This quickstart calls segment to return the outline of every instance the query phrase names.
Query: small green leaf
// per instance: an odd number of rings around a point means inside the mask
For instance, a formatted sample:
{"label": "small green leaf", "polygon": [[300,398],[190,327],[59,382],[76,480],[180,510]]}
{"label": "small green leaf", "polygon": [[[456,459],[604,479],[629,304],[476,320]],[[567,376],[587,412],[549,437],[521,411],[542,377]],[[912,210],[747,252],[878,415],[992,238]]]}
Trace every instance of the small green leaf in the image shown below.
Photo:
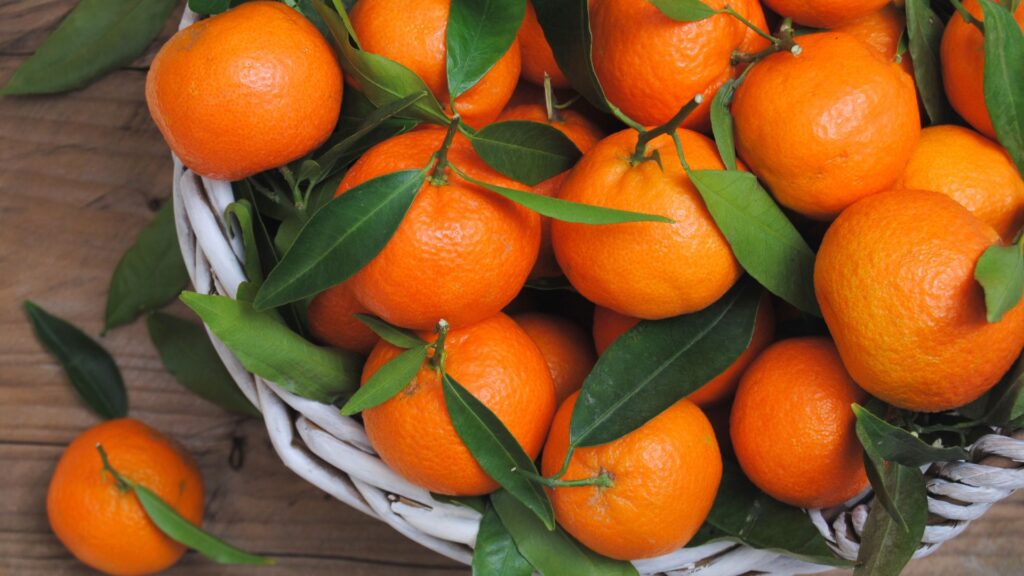
{"label": "small green leaf", "polygon": [[630,563],[607,558],[588,549],[559,528],[548,530],[536,516],[504,489],[491,494],[491,501],[503,524],[511,535],[519,551],[541,574],[549,576],[638,576],[638,572]]}
{"label": "small green leaf", "polygon": [[128,406],[127,395],[120,371],[110,354],[94,340],[70,323],[49,313],[29,300],[23,304],[38,340],[61,364],[76,391],[89,407],[103,418],[110,419],[127,416]]}
{"label": "small green leaf", "polygon": [[853,564],[836,556],[804,511],[775,500],[761,491],[746,478],[735,460],[728,458],[723,461],[723,473],[717,496],[706,521],[717,533],[713,535],[705,533],[708,539],[724,538],[740,542],[752,547],[777,552],[810,562],[840,567],[849,567]]}
{"label": "small green leaf", "polygon": [[[894,497],[889,491],[884,479],[884,472],[886,468],[885,460],[878,451],[875,444],[861,425],[858,424],[855,429],[858,438],[864,450],[863,459],[867,476],[875,494],[875,502],[885,508],[890,517],[905,529],[908,525],[896,503]],[[876,410],[884,409],[886,405],[880,401],[873,401],[868,404]]]}
{"label": "small green leaf", "polygon": [[694,170],[689,172],[690,178],[700,193],[716,223],[728,241],[737,259],[747,272],[770,291],[806,313],[821,316],[814,291],[813,276],[815,255],[796,229],[753,174],[747,172],[712,170]]}
{"label": "small green leaf", "polygon": [[5,95],[48,94],[63,92],[84,87],[108,72],[129,63],[143,52],[157,36],[174,7],[178,4],[178,0],[81,0],[29,59],[23,62],[0,92]]}
{"label": "small green leaf", "polygon": [[573,87],[598,109],[608,112],[609,106],[593,66],[591,57],[592,43],[589,15],[589,0],[545,0],[533,4],[539,22],[560,69],[570,81]]}
{"label": "small green leaf", "polygon": [[509,50],[516,38],[525,13],[525,0],[452,0],[446,29],[447,67],[447,79],[450,98],[455,99],[474,86]]}
{"label": "small green leaf", "polygon": [[394,326],[379,318],[368,314],[357,313],[354,316],[374,332],[378,336],[389,343],[399,348],[408,349],[425,345],[427,343],[412,332],[408,330]]}
{"label": "small green leaf", "polygon": [[698,389],[729,367],[748,346],[753,334],[756,313],[763,292],[755,282],[743,279],[717,302],[699,312],[662,320],[642,322],[619,338],[606,350],[585,380],[573,413],[570,428],[571,445],[578,447],[599,445],[619,438],[638,428],[679,400]]}
{"label": "small green leaf", "polygon": [[347,79],[356,83],[358,87],[373,104],[380,107],[416,94],[428,94],[421,98],[409,109],[410,115],[420,120],[442,124],[447,124],[449,120],[444,111],[425,83],[413,72],[403,65],[382,56],[364,51],[353,46],[350,34],[345,24],[347,18],[321,2],[313,2],[314,7],[330,31],[339,60]]}
{"label": "small green leaf", "polygon": [[916,86],[928,116],[932,124],[942,124],[947,122],[950,116],[949,106],[947,102],[941,74],[940,53],[940,45],[944,30],[943,22],[930,7],[929,0],[906,0],[905,5],[909,46]]}
{"label": "small green leaf", "polygon": [[240,0],[188,0],[188,5],[189,9],[198,14],[211,15],[221,13],[238,4]]}
{"label": "small green leaf", "polygon": [[644,221],[672,223],[671,219],[661,216],[621,210],[573,202],[494,185],[471,177],[453,165],[449,165],[461,178],[540,214],[554,219],[568,222],[595,225],[602,225]]}
{"label": "small green leaf", "polygon": [[898,576],[917,549],[922,539],[928,516],[926,491],[924,477],[918,468],[892,464],[882,471],[882,479],[887,490],[893,497],[895,505],[906,520],[905,526],[893,518],[884,506],[872,506],[865,524],[857,565],[853,576]]}
{"label": "small green leaf", "polygon": [[989,0],[980,0],[984,18],[984,86],[985,102],[999,141],[1005,148],[1015,163],[1019,173],[1024,174],[1024,33],[1012,14],[1003,6]]}
{"label": "small green leaf", "polygon": [[324,403],[332,403],[357,388],[362,359],[354,354],[339,350],[319,347],[309,342],[275,319],[271,313],[257,311],[247,302],[226,297],[185,292],[181,296],[182,301],[196,312],[217,338],[231,350],[246,369],[297,395]]}
{"label": "small green leaf", "polygon": [[421,345],[407,350],[379,368],[367,382],[360,387],[341,409],[341,414],[345,416],[351,416],[365,410],[382,404],[405,389],[418,373],[427,357],[428,345]]}
{"label": "small green leaf", "polygon": [[165,367],[187,390],[229,411],[259,417],[259,412],[242,393],[220,359],[205,330],[195,323],[170,315],[158,312],[148,316],[147,323],[149,335],[160,356]]}
{"label": "small green leaf", "polygon": [[729,108],[729,104],[735,89],[735,80],[728,80],[716,93],[711,104],[710,113],[713,135],[721,158],[727,169],[733,171],[737,169],[734,141],[734,122]]}
{"label": "small green leaf", "polygon": [[484,471],[542,521],[547,530],[553,530],[555,526],[552,505],[544,489],[521,472],[537,475],[537,470],[533,462],[498,417],[485,405],[448,374],[442,374],[442,384],[445,401],[452,423],[460,438]]}
{"label": "small green leaf", "polygon": [[141,231],[135,242],[123,255],[112,275],[107,297],[104,331],[132,322],[142,313],[160,308],[175,298],[187,286],[188,278],[176,236],[172,203],[167,202],[148,225]]}
{"label": "small green leaf", "polygon": [[474,149],[487,164],[502,174],[522,183],[532,186],[570,169],[577,162],[581,155],[580,151],[566,135],[552,126],[537,122],[513,120],[493,123],[474,133],[467,134]]}
{"label": "small green leaf", "polygon": [[207,533],[184,518],[152,491],[141,484],[132,483],[132,489],[149,517],[162,532],[174,540],[200,553],[204,556],[220,564],[246,564],[269,565],[274,563],[273,559],[249,553],[231,545]]}
{"label": "small green leaf", "polygon": [[428,169],[418,170],[403,170],[368,180],[334,199],[322,208],[305,224],[289,250],[267,278],[260,290],[254,303],[257,309],[265,310],[308,297],[346,280],[368,263],[381,251],[394,234],[412,203],[426,176]]}
{"label": "small green leaf", "polygon": [[666,16],[674,20],[684,22],[693,22],[703,20],[718,14],[718,11],[697,0],[649,0]]}
{"label": "small green leaf", "polygon": [[984,291],[988,322],[999,322],[1005,314],[1011,310],[1019,303],[1024,292],[1024,253],[1021,242],[1010,246],[992,245],[984,252],[976,264],[974,276]]}
{"label": "small green leaf", "polygon": [[232,220],[238,227],[233,226],[228,229],[232,234],[239,233],[241,234],[245,257],[244,268],[247,281],[258,287],[263,281],[263,272],[258,244],[256,239],[252,204],[247,200],[243,199],[232,203],[225,210],[225,219]]}
{"label": "small green leaf", "polygon": [[852,409],[857,418],[856,428],[858,437],[862,443],[868,442],[872,444],[872,451],[885,460],[909,466],[921,466],[934,462],[945,462],[967,460],[969,456],[968,452],[960,447],[937,447],[928,444],[904,429],[894,426],[857,404],[853,404]]}
{"label": "small green leaf", "polygon": [[472,560],[472,576],[531,576],[534,571],[532,566],[522,555],[517,548],[514,541],[495,510],[492,506],[488,506],[483,514],[474,548]]}

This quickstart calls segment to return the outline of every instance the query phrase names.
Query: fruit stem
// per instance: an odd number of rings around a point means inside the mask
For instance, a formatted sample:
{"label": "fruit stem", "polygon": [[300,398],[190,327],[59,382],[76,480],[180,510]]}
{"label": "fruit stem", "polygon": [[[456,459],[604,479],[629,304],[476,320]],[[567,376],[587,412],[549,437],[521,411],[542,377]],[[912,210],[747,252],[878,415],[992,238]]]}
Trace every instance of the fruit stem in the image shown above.
{"label": "fruit stem", "polygon": [[973,16],[963,5],[959,0],[950,0],[956,10],[966,22],[976,27],[980,31],[984,34],[984,23]]}
{"label": "fruit stem", "polygon": [[559,471],[550,477],[548,478],[551,480],[557,480],[564,476],[567,472],[573,455],[576,447],[570,444],[568,449],[562,466]]}
{"label": "fruit stem", "polygon": [[733,9],[730,5],[726,4],[725,6],[719,13],[727,14],[735,18],[760,36],[775,44],[779,44],[781,40],[762,30]]}
{"label": "fruit stem", "polygon": [[645,130],[639,131],[637,143],[634,153],[630,158],[630,163],[634,166],[651,158],[646,155],[646,148],[649,142],[658,136],[666,134],[671,134],[675,132],[679,126],[693,110],[697,108],[703,101],[703,96],[698,94],[689,102],[682,107],[669,121],[662,125],[649,130]]}
{"label": "fruit stem", "polygon": [[[731,64],[736,65],[742,63],[754,63],[776,52],[785,51],[790,51],[795,57],[801,53],[802,49],[796,42],[794,38],[794,31],[791,19],[786,18],[780,26],[779,32],[781,36],[778,38],[772,37],[772,45],[760,51],[753,53],[734,52],[731,58]],[[744,71],[744,75],[749,68],[749,67]]]}
{"label": "fruit stem", "polygon": [[545,71],[543,84],[544,88],[545,108],[548,122],[551,123],[562,121],[557,111],[558,110],[551,84],[550,76]]}
{"label": "fruit stem", "polygon": [[435,327],[435,333],[439,336],[431,346],[434,353],[430,360],[431,367],[440,372],[444,371],[445,352],[444,348],[446,337],[450,327],[446,320],[441,319]]}
{"label": "fruit stem", "polygon": [[104,449],[100,443],[96,443],[96,448],[99,453],[103,466],[103,470],[111,474],[119,490],[126,492],[133,488],[133,483],[126,479],[117,471],[113,468]]}
{"label": "fruit stem", "polygon": [[529,478],[534,481],[551,488],[562,488],[575,487],[594,486],[602,488],[609,488],[614,486],[614,482],[609,474],[605,472],[593,477],[574,480],[560,480],[546,477],[523,470],[515,469],[513,470]]}
{"label": "fruit stem", "polygon": [[436,186],[447,185],[447,178],[446,171],[448,167],[447,154],[453,140],[460,124],[460,117],[456,112],[453,116],[444,140],[441,146],[433,156],[438,160],[429,177],[430,183]]}

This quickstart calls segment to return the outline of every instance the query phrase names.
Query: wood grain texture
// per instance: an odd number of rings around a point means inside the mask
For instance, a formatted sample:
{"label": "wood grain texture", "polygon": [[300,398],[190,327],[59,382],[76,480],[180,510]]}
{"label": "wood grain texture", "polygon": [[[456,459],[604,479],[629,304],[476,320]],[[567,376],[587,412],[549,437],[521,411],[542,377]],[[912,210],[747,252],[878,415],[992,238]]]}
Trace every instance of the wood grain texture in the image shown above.
{"label": "wood grain texture", "polygon": [[[91,572],[69,556],[49,531],[44,505],[47,481],[64,445],[96,420],[76,398],[57,365],[35,342],[19,304],[29,298],[94,335],[100,331],[108,280],[119,256],[170,193],[171,164],[168,153],[146,110],[143,94],[145,68],[156,47],[130,65],[82,91],[62,96],[0,99],[0,308],[0,470],[4,470],[0,503],[0,575],[87,574]],[[180,388],[163,369],[141,323],[115,330],[101,340],[122,368],[130,395],[131,414],[181,441],[199,461],[207,485],[207,528],[244,548],[278,557],[278,565],[264,569],[216,566],[191,553],[169,574],[366,575],[431,576],[469,571],[412,543],[387,526],[341,504],[299,479],[277,460],[260,422],[232,417]],[[993,508],[984,518],[929,558],[913,563],[907,575],[1020,574],[1024,553],[1018,543],[1024,531],[1024,496],[1019,495]],[[0,84],[38,46],[74,4],[74,0],[0,0]],[[244,446],[244,463],[238,470],[229,466],[229,456],[238,445]],[[177,28],[172,21],[165,29],[164,38]]]}

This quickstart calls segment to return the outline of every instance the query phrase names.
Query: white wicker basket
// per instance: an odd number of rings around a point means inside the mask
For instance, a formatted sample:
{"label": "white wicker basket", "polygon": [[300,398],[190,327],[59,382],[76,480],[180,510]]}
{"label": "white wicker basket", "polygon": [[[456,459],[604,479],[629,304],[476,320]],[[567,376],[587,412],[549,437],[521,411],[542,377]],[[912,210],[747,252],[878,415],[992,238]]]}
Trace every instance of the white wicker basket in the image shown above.
{"label": "white wicker basket", "polygon": [[[359,421],[341,415],[337,408],[295,396],[246,370],[225,346],[210,333],[211,340],[240,389],[262,412],[271,442],[284,464],[304,479],[356,509],[383,520],[405,536],[449,558],[469,564],[481,515],[468,508],[436,501],[427,490],[410,483],[388,468],[375,454]],[[997,502],[1024,486],[1024,433],[1009,435],[992,433],[980,439],[971,449],[972,461],[933,465],[926,471],[930,520],[915,559],[929,554],[943,542],[954,537]],[[244,253],[239,234],[230,234],[223,214],[234,198],[230,183],[198,177],[174,158],[173,198],[177,235],[188,272],[197,293],[235,296],[238,285],[245,280],[243,269]],[[653,558],[633,562],[641,574],[736,576],[753,572],[769,574],[811,574],[831,568],[729,542],[715,542]],[[808,511],[816,527],[840,556],[851,560],[857,557],[861,532],[872,502],[869,493],[827,519],[819,510]],[[198,17],[187,8],[180,27],[190,25]]]}

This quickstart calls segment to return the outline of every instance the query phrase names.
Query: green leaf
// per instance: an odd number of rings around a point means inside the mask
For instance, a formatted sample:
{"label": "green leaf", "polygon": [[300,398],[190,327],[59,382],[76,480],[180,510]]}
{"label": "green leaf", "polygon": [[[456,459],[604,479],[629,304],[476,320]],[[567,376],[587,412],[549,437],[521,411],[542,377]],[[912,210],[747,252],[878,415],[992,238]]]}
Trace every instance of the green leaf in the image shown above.
{"label": "green leaf", "polygon": [[570,81],[573,87],[598,109],[608,112],[609,106],[593,66],[591,57],[592,43],[589,15],[589,0],[545,0],[533,4],[539,22],[560,69]]}
{"label": "green leaf", "polygon": [[452,496],[431,492],[431,497],[435,500],[442,502],[465,507],[476,511],[482,514],[485,512],[488,500],[483,496]]}
{"label": "green leaf", "polygon": [[52,94],[84,87],[110,71],[128,64],[143,52],[157,36],[174,7],[178,4],[178,0],[81,0],[34,54],[20,65],[0,93],[5,95]]}
{"label": "green leaf", "polygon": [[711,104],[710,113],[713,135],[721,158],[727,169],[733,171],[737,169],[734,141],[734,124],[732,115],[728,107],[735,89],[735,80],[728,80],[716,93]]}
{"label": "green leaf", "polygon": [[367,382],[360,387],[341,409],[341,414],[345,416],[351,416],[365,410],[382,404],[405,389],[418,373],[427,357],[428,345],[421,345],[407,350],[379,368]]}
{"label": "green leaf", "polygon": [[973,403],[958,410],[961,414],[992,426],[1006,426],[1024,417],[1024,356],[1021,356],[1008,373],[986,394]]}
{"label": "green leaf", "polygon": [[898,576],[909,561],[921,542],[928,516],[926,489],[923,475],[919,469],[891,463],[882,473],[884,483],[888,492],[893,495],[895,505],[906,520],[906,527],[894,519],[884,506],[872,506],[865,524],[857,565],[853,576]]}
{"label": "green leaf", "polygon": [[976,264],[974,276],[984,291],[988,322],[999,322],[1005,314],[1011,310],[1019,303],[1024,292],[1024,254],[1021,243],[1008,246],[994,245],[986,249]]}
{"label": "green leaf", "polygon": [[533,572],[533,567],[522,555],[517,548],[514,541],[495,510],[492,506],[488,506],[482,517],[472,557],[472,575],[477,576],[531,576]]}
{"label": "green leaf", "polygon": [[379,318],[368,314],[357,313],[354,316],[374,332],[378,336],[389,343],[399,348],[408,349],[426,345],[427,343],[416,335],[414,332],[394,326]]}
{"label": "green leaf", "polygon": [[921,466],[934,462],[945,462],[967,460],[969,456],[968,452],[960,447],[937,447],[928,444],[904,429],[894,426],[857,404],[853,404],[852,409],[857,418],[856,428],[858,437],[862,443],[868,442],[872,444],[873,451],[887,461],[894,462],[908,466]]}
{"label": "green leaf", "polygon": [[235,355],[246,369],[297,395],[324,403],[331,403],[357,388],[362,361],[357,355],[340,350],[318,347],[274,319],[270,313],[257,311],[247,302],[222,296],[204,295],[192,292],[183,292],[181,300],[196,312],[217,338],[221,340]]}
{"label": "green leaf", "polygon": [[210,15],[222,13],[240,2],[240,0],[188,0],[188,5],[189,9],[198,14]]}
{"label": "green leaf", "polygon": [[378,108],[410,96],[423,93],[427,95],[416,102],[409,110],[411,116],[424,121],[445,124],[450,122],[444,111],[425,83],[412,71],[399,63],[379,55],[363,51],[353,46],[350,34],[341,15],[321,2],[313,2],[314,7],[330,31],[339,60],[347,79],[354,82],[369,100]]}
{"label": "green leaf", "polygon": [[446,64],[449,94],[453,100],[474,86],[508,51],[515,40],[525,13],[525,0],[452,0],[446,30],[446,45],[447,51]]}
{"label": "green leaf", "polygon": [[[875,444],[859,424],[855,428],[858,439],[863,447],[864,453],[863,459],[867,476],[875,494],[875,502],[885,508],[892,519],[904,528],[908,526],[885,482],[884,477],[886,466],[885,460],[878,451]],[[872,409],[883,409],[887,406],[880,401],[871,401],[868,406],[876,406]]]}
{"label": "green leaf", "polygon": [[491,502],[522,555],[544,576],[638,576],[638,572],[630,563],[607,558],[592,551],[579,543],[557,526],[553,531],[546,529],[539,519],[504,489],[491,494]]}
{"label": "green leaf", "polygon": [[984,18],[984,86],[985,102],[999,141],[1005,148],[1016,164],[1019,173],[1024,174],[1024,34],[1011,13],[1004,7],[989,0],[980,0]]}
{"label": "green leaf", "polygon": [[737,259],[747,272],[770,291],[806,313],[821,316],[814,293],[813,276],[815,255],[796,229],[753,174],[746,172],[713,170],[694,170],[689,172],[690,178],[699,191],[716,223],[728,241]]}
{"label": "green leaf", "polygon": [[810,562],[848,568],[852,563],[835,556],[825,540],[804,511],[776,500],[761,491],[747,479],[734,459],[728,458],[723,461],[723,474],[718,493],[706,522],[718,533],[708,539],[725,538],[743,543],[754,548],[769,550]]}
{"label": "green leaf", "polygon": [[218,563],[225,564],[250,564],[267,565],[275,563],[273,559],[249,553],[231,545],[207,533],[184,518],[152,491],[141,484],[131,483],[132,489],[149,517],[162,532],[174,540],[200,553],[204,556]]}
{"label": "green leaf", "polygon": [[703,20],[718,14],[718,11],[697,0],[650,0],[664,15],[674,20],[684,22],[693,22]]}
{"label": "green leaf", "polygon": [[448,374],[442,374],[442,384],[445,401],[452,423],[460,438],[484,471],[535,515],[549,531],[555,527],[552,505],[545,490],[521,472],[537,475],[537,470],[533,462],[498,417],[485,405]]}
{"label": "green leaf", "polygon": [[572,168],[581,156],[580,151],[566,135],[552,126],[537,122],[514,120],[490,124],[474,134],[468,135],[474,149],[486,163],[500,173],[522,183],[532,186]]}
{"label": "green leaf", "polygon": [[148,225],[141,231],[135,242],[123,255],[112,275],[107,297],[104,331],[134,321],[140,314],[160,308],[175,298],[187,286],[188,278],[176,236],[172,203],[167,202]]}
{"label": "green leaf", "polygon": [[220,359],[205,330],[195,323],[170,315],[158,312],[148,316],[147,323],[149,335],[160,356],[165,367],[187,390],[229,411],[259,417],[259,412],[242,393]]}
{"label": "green leaf", "polygon": [[[252,204],[247,200],[243,199],[232,203],[225,210],[225,218],[234,221],[237,226],[237,232],[241,234],[245,257],[244,266],[246,279],[257,288],[263,281],[263,272],[258,244],[256,239]],[[229,231],[233,236],[236,232],[235,227],[229,227]]]}
{"label": "green leaf", "polygon": [[394,234],[412,203],[426,176],[428,169],[418,170],[403,170],[368,180],[332,200],[322,208],[305,224],[289,250],[267,278],[254,302],[257,309],[263,310],[275,307],[313,295],[346,280],[372,260],[384,247]]}
{"label": "green leaf", "polygon": [[940,45],[944,30],[943,22],[930,7],[929,0],[906,0],[905,5],[909,46],[916,86],[928,116],[933,124],[944,124],[950,119],[950,111],[946,98],[941,74],[940,53]]}
{"label": "green leaf", "polygon": [[107,419],[119,418],[127,415],[128,407],[127,395],[120,371],[109,353],[94,340],[70,323],[49,313],[31,301],[25,301],[23,305],[38,340],[61,364],[78,394],[93,411]]}
{"label": "green leaf", "polygon": [[762,292],[755,282],[742,280],[717,302],[699,312],[657,321],[644,321],[618,338],[602,355],[584,383],[573,413],[570,428],[570,445],[578,447],[599,445],[619,438],[638,428],[680,399],[695,391],[728,368],[747,347],[753,335],[755,318]]}
{"label": "green leaf", "polygon": [[471,177],[453,165],[449,165],[461,178],[540,214],[558,220],[575,223],[601,225],[646,221],[672,223],[671,219],[661,216],[621,210],[573,202],[494,185]]}

